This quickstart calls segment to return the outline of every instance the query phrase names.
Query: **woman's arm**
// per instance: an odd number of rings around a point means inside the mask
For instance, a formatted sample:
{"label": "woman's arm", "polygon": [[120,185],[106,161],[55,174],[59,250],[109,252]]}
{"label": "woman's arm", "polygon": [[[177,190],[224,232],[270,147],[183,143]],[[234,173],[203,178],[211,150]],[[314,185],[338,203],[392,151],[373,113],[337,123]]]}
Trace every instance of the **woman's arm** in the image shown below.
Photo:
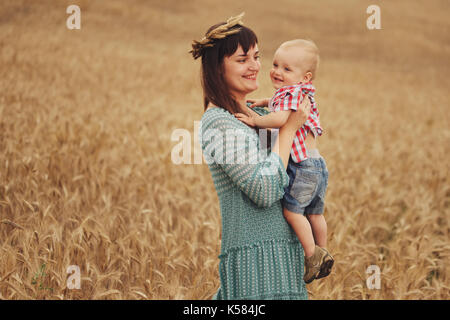
{"label": "woman's arm", "polygon": [[259,142],[259,136],[252,130],[244,129],[236,119],[225,113],[211,113],[206,118],[202,119],[201,130],[201,139],[203,154],[207,163],[213,169],[217,192],[225,188],[229,188],[231,183],[239,189],[258,207],[269,207],[276,201],[281,199],[284,194],[284,188],[289,184],[289,178],[279,156],[275,153],[258,148]]}
{"label": "woman's arm", "polygon": [[277,153],[280,157],[286,170],[289,161],[290,151],[292,147],[292,143],[295,136],[296,131],[303,125],[308,118],[310,113],[311,105],[309,99],[304,99],[300,105],[297,111],[291,112],[287,121],[285,125],[280,128],[278,136],[272,149],[272,153]]}
{"label": "woman's arm", "polygon": [[292,113],[285,125],[280,130],[273,148],[270,153],[257,147],[259,139],[258,135],[242,128],[234,118],[224,113],[212,113],[202,120],[201,131],[201,141],[204,158],[208,164],[219,169],[216,174],[221,188],[227,187],[227,177],[254,203],[259,207],[267,207],[283,197],[285,187],[290,183],[286,170],[293,139],[297,130],[307,118],[306,108]]}
{"label": "woman's arm", "polygon": [[[311,103],[309,99],[303,99],[302,103],[299,106],[297,111],[281,111],[275,113],[281,114],[284,112],[283,117],[287,114],[287,118],[284,122],[280,127],[279,133],[276,140],[272,151],[278,154],[283,162],[285,168],[286,168],[289,160],[290,152],[292,146],[292,142],[295,136],[296,131],[302,127],[309,117],[311,110]],[[257,116],[262,117],[266,117],[271,114],[261,116],[253,110],[249,110]]]}

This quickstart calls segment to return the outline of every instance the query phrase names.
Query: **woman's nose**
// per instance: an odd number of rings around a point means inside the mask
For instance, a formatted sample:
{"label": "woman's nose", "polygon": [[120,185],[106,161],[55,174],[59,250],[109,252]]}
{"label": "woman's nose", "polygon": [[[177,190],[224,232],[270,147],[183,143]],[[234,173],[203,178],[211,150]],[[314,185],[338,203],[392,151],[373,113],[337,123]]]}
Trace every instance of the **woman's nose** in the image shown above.
{"label": "woman's nose", "polygon": [[249,67],[252,71],[258,71],[260,68],[260,64],[258,60],[251,60],[251,63]]}

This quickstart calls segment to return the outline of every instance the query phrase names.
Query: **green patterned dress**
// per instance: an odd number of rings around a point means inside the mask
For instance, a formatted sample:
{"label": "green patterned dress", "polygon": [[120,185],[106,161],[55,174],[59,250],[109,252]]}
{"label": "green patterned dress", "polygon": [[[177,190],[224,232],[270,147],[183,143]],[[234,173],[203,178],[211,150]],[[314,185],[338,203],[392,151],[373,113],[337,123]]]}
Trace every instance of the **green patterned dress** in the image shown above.
{"label": "green patterned dress", "polygon": [[[200,138],[203,154],[210,170],[219,199],[222,223],[222,238],[219,268],[220,281],[221,285],[214,298],[227,300],[232,299],[307,299],[308,297],[303,279],[304,257],[302,247],[295,234],[284,218],[280,201],[289,182],[289,178],[280,157],[265,146],[256,131],[238,120],[226,110],[221,108],[212,108],[205,111],[201,119]],[[269,112],[262,108],[252,108],[259,114],[265,114]]]}

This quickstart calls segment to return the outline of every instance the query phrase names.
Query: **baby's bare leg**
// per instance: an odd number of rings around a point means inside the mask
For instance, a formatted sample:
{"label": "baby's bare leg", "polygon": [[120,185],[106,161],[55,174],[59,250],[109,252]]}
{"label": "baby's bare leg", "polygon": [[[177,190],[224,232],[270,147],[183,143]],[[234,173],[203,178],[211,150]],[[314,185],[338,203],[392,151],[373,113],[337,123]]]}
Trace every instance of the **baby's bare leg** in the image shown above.
{"label": "baby's bare leg", "polygon": [[303,247],[306,257],[309,257],[313,255],[315,250],[315,243],[313,233],[310,224],[305,216],[301,214],[291,212],[285,208],[283,208],[284,216],[296,234]]}
{"label": "baby's bare leg", "polygon": [[311,226],[312,232],[314,237],[315,243],[319,246],[323,248],[326,247],[327,243],[327,226],[326,221],[323,215],[324,214],[308,214],[307,218]]}

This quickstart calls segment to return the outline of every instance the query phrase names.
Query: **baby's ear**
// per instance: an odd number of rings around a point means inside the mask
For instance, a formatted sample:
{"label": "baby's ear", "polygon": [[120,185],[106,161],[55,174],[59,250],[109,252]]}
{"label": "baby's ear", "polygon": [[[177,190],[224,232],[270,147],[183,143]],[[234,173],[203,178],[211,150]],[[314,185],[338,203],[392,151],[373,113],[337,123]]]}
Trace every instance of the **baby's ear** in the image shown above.
{"label": "baby's ear", "polygon": [[312,80],[313,76],[312,77],[312,72],[309,71],[305,74],[304,79],[304,80],[308,82]]}

